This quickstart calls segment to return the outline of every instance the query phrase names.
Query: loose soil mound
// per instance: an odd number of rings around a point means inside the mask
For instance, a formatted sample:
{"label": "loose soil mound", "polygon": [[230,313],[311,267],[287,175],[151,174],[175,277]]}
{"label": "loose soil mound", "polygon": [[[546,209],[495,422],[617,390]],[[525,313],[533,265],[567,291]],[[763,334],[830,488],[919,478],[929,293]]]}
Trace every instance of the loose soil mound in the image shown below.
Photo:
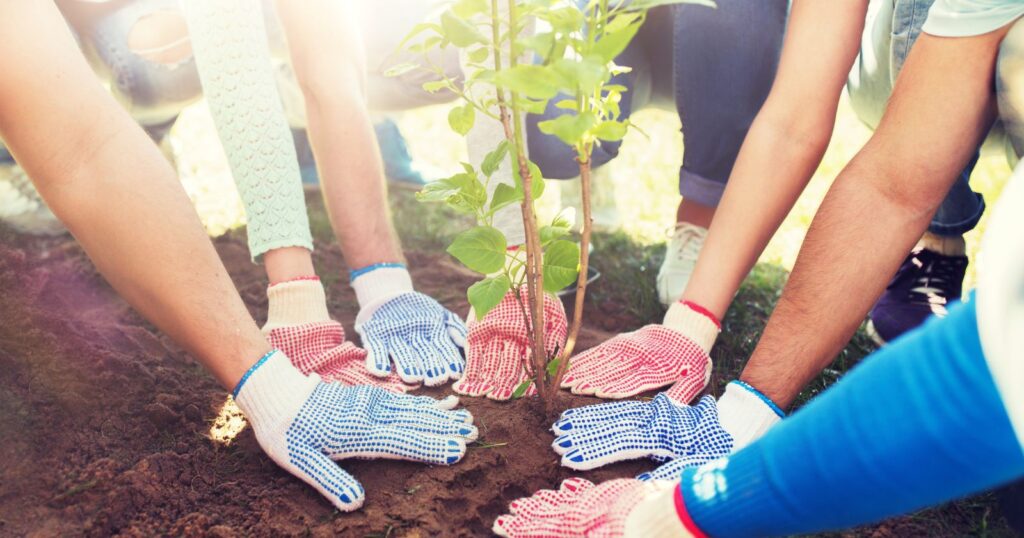
{"label": "loose soil mound", "polygon": [[[302,534],[358,536],[479,536],[488,534],[493,520],[514,499],[557,484],[572,473],[558,465],[547,426],[527,400],[503,403],[477,398],[462,398],[481,430],[481,444],[472,446],[463,462],[449,468],[387,461],[346,461],[341,464],[364,484],[368,497],[362,511],[339,514],[311,488],[276,467],[261,451],[248,427],[227,447],[210,439],[209,430],[225,402],[225,392],[197,363],[120,300],[70,238],[40,240],[14,236],[0,248],[0,526],[0,535],[262,535]],[[441,255],[413,254],[410,259],[416,286],[461,314],[468,309],[462,292],[474,278]],[[265,275],[249,259],[243,236],[234,234],[216,240],[217,248],[255,319],[266,318]],[[325,278],[332,312],[354,337],[355,298],[344,277]],[[339,275],[343,264],[338,249],[322,245],[316,259],[321,275]],[[587,474],[594,480],[633,475],[653,465],[636,461]],[[604,340],[615,327],[603,326],[603,330],[588,328],[583,335],[582,348]],[[565,406],[579,406],[596,400],[566,395]],[[423,393],[438,395],[451,392],[447,389]]]}

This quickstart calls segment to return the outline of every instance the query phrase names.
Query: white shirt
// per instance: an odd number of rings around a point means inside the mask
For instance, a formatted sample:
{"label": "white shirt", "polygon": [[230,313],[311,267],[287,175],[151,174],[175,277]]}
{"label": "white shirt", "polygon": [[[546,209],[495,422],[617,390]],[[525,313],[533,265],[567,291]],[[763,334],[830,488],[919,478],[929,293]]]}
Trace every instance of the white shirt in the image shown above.
{"label": "white shirt", "polygon": [[924,32],[932,35],[946,37],[964,37],[984,34],[1005,26],[1024,14],[1024,0],[936,0],[930,9],[928,17],[923,27]]}

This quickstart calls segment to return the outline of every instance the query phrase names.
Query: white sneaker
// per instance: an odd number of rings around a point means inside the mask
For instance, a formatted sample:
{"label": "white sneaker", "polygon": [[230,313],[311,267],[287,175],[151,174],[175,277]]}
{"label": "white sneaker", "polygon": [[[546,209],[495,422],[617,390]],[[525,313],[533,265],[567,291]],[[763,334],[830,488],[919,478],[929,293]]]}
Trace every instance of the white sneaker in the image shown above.
{"label": "white sneaker", "polygon": [[656,283],[659,299],[663,305],[668,306],[680,299],[693,272],[698,256],[706,238],[708,229],[687,223],[678,223],[671,232],[667,245],[665,259],[659,270]]}

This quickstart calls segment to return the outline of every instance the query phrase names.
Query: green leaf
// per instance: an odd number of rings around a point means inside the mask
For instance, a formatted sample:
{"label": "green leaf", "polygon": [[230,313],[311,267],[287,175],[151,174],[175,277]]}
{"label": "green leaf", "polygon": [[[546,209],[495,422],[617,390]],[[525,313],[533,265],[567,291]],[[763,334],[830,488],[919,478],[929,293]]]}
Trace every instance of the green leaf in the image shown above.
{"label": "green leaf", "polygon": [[538,13],[538,17],[549,22],[553,29],[563,33],[568,33],[580,30],[584,25],[584,16],[577,7],[572,6],[553,9],[547,12],[543,12]]}
{"label": "green leaf", "polygon": [[408,46],[409,51],[422,54],[434,49],[444,41],[441,37],[436,36],[432,36],[419,43]]}
{"label": "green leaf", "polygon": [[599,124],[593,129],[592,134],[597,138],[601,140],[612,141],[620,141],[626,135],[627,129],[627,123],[616,121],[604,121]]}
{"label": "green leaf", "polygon": [[553,241],[569,234],[569,229],[550,225],[546,225],[539,229],[539,234],[542,246],[545,246]]}
{"label": "green leaf", "polygon": [[717,4],[710,0],[634,0],[630,3],[625,5],[624,8],[630,11],[647,10],[663,5],[682,4],[689,4],[702,5],[713,8],[717,8]]}
{"label": "green leaf", "polygon": [[468,103],[462,106],[457,106],[451,109],[448,116],[449,125],[457,133],[464,136],[468,134],[475,122],[475,107]]}
{"label": "green leaf", "polygon": [[435,93],[440,90],[448,87],[449,83],[448,80],[437,80],[435,81],[430,81],[423,83],[422,88],[426,91],[430,93]]}
{"label": "green leaf", "polygon": [[481,63],[487,60],[490,56],[490,50],[487,46],[482,46],[468,53],[468,58],[470,62],[475,63]]}
{"label": "green leaf", "polygon": [[504,266],[507,244],[504,236],[498,229],[488,226],[483,226],[470,229],[458,235],[446,251],[463,263],[466,267],[479,273],[486,274],[493,273],[501,270]]}
{"label": "green leaf", "polygon": [[562,58],[553,62],[552,68],[563,79],[563,89],[569,90],[573,95],[578,93],[588,95],[593,93],[611,76],[605,65],[607,61],[592,57],[575,60]]}
{"label": "green leaf", "polygon": [[442,27],[434,23],[420,23],[415,25],[399,44],[396,48],[400,49],[404,47],[406,43],[416,36],[425,31],[430,30],[438,34],[442,34],[443,32]]}
{"label": "green leaf", "polygon": [[499,184],[496,188],[492,197],[490,208],[491,213],[499,209],[513,203],[519,203],[523,197],[522,191],[506,184]]}
{"label": "green leaf", "polygon": [[486,44],[489,42],[482,33],[473,25],[464,19],[458,16],[450,10],[443,12],[440,20],[444,35],[451,43],[460,48],[464,48],[476,44]]}
{"label": "green leaf", "polygon": [[482,209],[486,203],[487,192],[475,173],[470,166],[467,172],[456,174],[448,178],[428,183],[416,196],[417,200],[421,202],[444,202],[457,211],[470,214],[476,213]]}
{"label": "green leaf", "polygon": [[543,61],[548,60],[548,56],[554,48],[555,38],[554,34],[550,32],[539,32],[534,34],[520,38],[518,44],[522,49],[534,52],[540,56]]}
{"label": "green leaf", "polygon": [[523,397],[532,384],[534,380],[526,380],[516,387],[511,396],[513,399],[517,399]]}
{"label": "green leaf", "polygon": [[561,359],[557,358],[552,360],[547,364],[546,368],[547,376],[552,379],[557,373]]}
{"label": "green leaf", "polygon": [[554,293],[572,284],[577,280],[579,268],[580,249],[578,244],[568,240],[560,239],[552,242],[545,251],[543,262],[544,291]]}
{"label": "green leaf", "polygon": [[[643,19],[638,16],[636,20],[614,31],[608,31],[603,35],[599,39],[592,50],[592,53],[600,57],[606,62],[611,62],[625,50],[636,35],[643,23]],[[627,13],[618,16],[616,19],[632,16],[632,14]],[[614,24],[614,20],[609,26],[610,28]]]}
{"label": "green leaf", "polygon": [[574,146],[581,141],[585,133],[595,125],[597,120],[595,116],[591,111],[580,115],[570,114],[566,114],[559,116],[554,119],[541,122],[538,123],[538,127],[543,133],[556,136],[567,145]]}
{"label": "green leaf", "polygon": [[565,110],[578,111],[578,104],[576,100],[572,99],[563,99],[555,103],[556,108]]}
{"label": "green leaf", "polygon": [[511,282],[506,275],[502,274],[495,277],[490,277],[474,284],[468,289],[467,294],[468,299],[474,310],[474,314],[477,319],[481,319],[492,309],[499,304],[511,288]]}
{"label": "green leaf", "polygon": [[514,67],[502,70],[496,74],[494,81],[498,86],[534,99],[550,99],[556,96],[563,85],[561,77],[550,67],[526,64],[521,64]]}
{"label": "green leaf", "polygon": [[486,155],[481,165],[481,171],[486,177],[490,177],[494,172],[498,170],[508,154],[509,144],[507,140],[502,140],[499,144],[497,148]]}

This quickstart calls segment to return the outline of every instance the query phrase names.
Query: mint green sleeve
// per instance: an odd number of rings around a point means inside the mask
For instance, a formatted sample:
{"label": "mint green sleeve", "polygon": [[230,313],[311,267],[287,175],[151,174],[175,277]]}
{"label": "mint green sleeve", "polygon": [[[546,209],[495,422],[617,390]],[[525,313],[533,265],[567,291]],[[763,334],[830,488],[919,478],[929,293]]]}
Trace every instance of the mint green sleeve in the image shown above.
{"label": "mint green sleeve", "polygon": [[254,261],[269,250],[295,246],[313,249],[300,172],[293,141],[274,78],[260,0],[184,0],[183,5],[190,33],[195,59],[206,99],[247,214],[249,248]]}

